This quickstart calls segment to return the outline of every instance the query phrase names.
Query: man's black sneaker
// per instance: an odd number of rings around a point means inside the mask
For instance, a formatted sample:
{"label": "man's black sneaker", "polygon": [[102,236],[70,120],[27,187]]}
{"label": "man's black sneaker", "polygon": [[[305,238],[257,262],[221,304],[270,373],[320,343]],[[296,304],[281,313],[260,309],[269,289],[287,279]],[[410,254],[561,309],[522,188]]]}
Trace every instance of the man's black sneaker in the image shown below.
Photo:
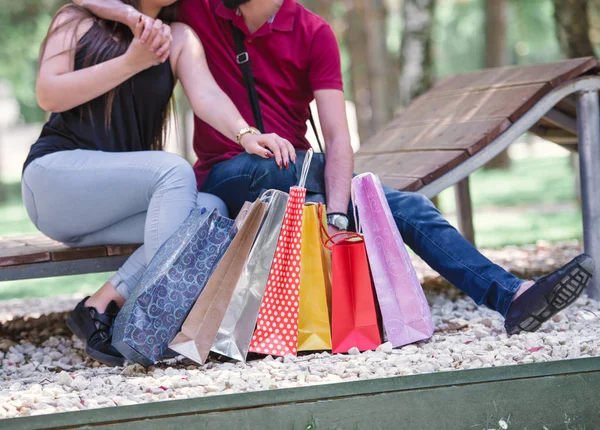
{"label": "man's black sneaker", "polygon": [[581,254],[570,262],[554,272],[539,279],[511,304],[505,318],[505,328],[508,334],[515,334],[521,331],[533,332],[539,329],[543,323],[575,301],[583,292],[587,288],[594,273],[595,264],[592,258],[585,254]]}
{"label": "man's black sneaker", "polygon": [[112,335],[111,328],[119,309],[115,301],[111,301],[107,307],[104,313],[100,314],[95,308],[83,306],[89,297],[85,297],[70,314],[67,320],[67,324],[70,329],[84,344],[86,354],[93,359],[107,365],[114,366],[123,366],[125,361],[124,357],[111,345]]}

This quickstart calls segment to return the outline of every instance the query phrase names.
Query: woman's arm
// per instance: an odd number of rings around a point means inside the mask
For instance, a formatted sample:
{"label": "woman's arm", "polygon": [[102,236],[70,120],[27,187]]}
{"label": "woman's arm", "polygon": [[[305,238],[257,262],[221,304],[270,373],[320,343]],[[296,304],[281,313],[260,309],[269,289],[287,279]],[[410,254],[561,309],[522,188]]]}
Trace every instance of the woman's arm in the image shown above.
{"label": "woman's arm", "polygon": [[[141,13],[131,5],[124,4],[121,0],[73,0],[74,3],[86,9],[96,16],[106,20],[118,22],[128,26],[133,32],[140,19],[143,21],[143,31],[140,38],[142,43],[145,44],[151,36],[152,31],[155,26],[160,27],[163,23]],[[169,57],[172,41],[169,26],[162,26],[163,33],[162,38],[155,38],[153,43],[148,45],[152,51],[156,51],[161,58],[163,63]]]}
{"label": "woman's arm", "polygon": [[73,0],[74,3],[87,9],[93,14],[106,20],[119,22],[128,26],[133,30],[137,22],[137,16],[139,13],[133,6],[122,3],[120,0]]}
{"label": "woman's arm", "polygon": [[[83,21],[78,30],[75,23],[65,24],[69,18],[65,16],[56,20],[56,31],[48,39],[45,51],[41,59],[36,90],[38,103],[42,109],[52,112],[63,112],[88,102],[112,90],[136,74],[158,63],[160,59],[139,42],[138,38],[133,41],[125,54],[111,60],[80,70],[74,71],[74,51],[78,41],[89,29],[93,23],[92,19]],[[137,27],[138,37],[142,30],[141,23]]]}
{"label": "woman's arm", "polygon": [[[197,116],[227,137],[235,141],[237,134],[248,125],[231,100],[221,89],[216,82],[209,69],[202,44],[192,29],[182,23],[173,23],[172,27],[173,43],[171,58],[174,69],[174,74],[180,79],[187,97],[194,112]],[[290,160],[295,162],[295,151],[290,142],[274,134],[265,134],[257,135],[245,134],[242,139],[241,144],[248,153],[255,154],[265,158],[270,158],[274,156],[280,168],[288,165]]]}

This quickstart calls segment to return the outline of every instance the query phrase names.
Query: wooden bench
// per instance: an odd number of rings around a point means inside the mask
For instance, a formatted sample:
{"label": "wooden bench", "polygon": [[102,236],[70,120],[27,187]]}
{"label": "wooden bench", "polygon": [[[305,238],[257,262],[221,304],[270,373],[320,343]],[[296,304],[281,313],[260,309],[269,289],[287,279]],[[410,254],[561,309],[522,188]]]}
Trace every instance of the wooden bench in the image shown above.
{"label": "wooden bench", "polygon": [[[356,156],[356,171],[361,172],[371,171],[379,175],[384,183],[396,189],[419,192],[431,198],[450,186],[457,185],[461,231],[472,240],[472,228],[468,176],[501,152],[525,132],[530,131],[580,153],[585,248],[600,263],[600,186],[600,124],[598,94],[600,87],[600,63],[590,57],[548,64],[491,69],[450,77],[440,82],[430,91],[417,99],[382,130],[362,145]],[[71,249],[41,236],[0,239],[0,281],[108,271],[116,270],[136,246],[112,246],[81,249]],[[596,280],[590,290],[593,297],[600,298],[600,289]]]}
{"label": "wooden bench", "polygon": [[[378,174],[384,183],[396,189],[419,192],[430,198],[456,184],[460,231],[468,238],[473,241],[468,176],[504,150],[524,133],[529,131],[579,153],[580,159],[585,250],[600,264],[600,123],[598,91],[600,87],[600,63],[593,56],[555,63],[490,69],[446,78],[412,103],[386,127],[362,145],[355,159],[357,172],[371,171]],[[588,290],[593,297],[600,299],[600,284],[597,276]]]}
{"label": "wooden bench", "polygon": [[102,246],[86,248],[70,248],[58,242],[52,240],[42,235],[28,235],[18,237],[0,238],[0,281],[29,279],[80,274],[106,272],[115,270],[120,267],[139,245]]}

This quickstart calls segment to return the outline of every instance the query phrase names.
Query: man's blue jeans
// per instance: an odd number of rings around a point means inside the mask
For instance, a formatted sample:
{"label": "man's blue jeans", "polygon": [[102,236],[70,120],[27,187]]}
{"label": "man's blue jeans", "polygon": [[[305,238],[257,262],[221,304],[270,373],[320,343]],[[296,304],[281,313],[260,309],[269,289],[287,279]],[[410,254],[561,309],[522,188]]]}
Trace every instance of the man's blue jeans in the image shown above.
{"label": "man's blue jeans", "polygon": [[[449,281],[471,297],[476,303],[485,305],[503,315],[507,312],[515,293],[523,281],[487,259],[451,225],[444,218],[430,200],[418,193],[396,191],[388,187],[384,187],[386,197],[400,232],[406,244],[429,265]],[[289,170],[280,170],[273,159],[266,159],[244,153],[230,160],[215,165],[200,190],[220,197],[226,204],[232,217],[237,214],[245,201],[254,201],[265,189],[278,189],[287,192],[296,182],[296,165],[290,164]],[[352,219],[351,207],[348,213]]]}

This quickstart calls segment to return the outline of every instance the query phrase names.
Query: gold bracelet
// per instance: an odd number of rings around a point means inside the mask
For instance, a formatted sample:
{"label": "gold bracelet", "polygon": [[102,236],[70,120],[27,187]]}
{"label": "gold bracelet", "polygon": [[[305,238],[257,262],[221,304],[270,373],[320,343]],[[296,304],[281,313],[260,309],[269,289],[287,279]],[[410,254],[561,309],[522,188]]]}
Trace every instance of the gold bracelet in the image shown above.
{"label": "gold bracelet", "polygon": [[236,135],[236,139],[237,143],[241,146],[241,140],[244,135],[249,134],[260,135],[261,133],[259,130],[253,127],[245,127]]}

